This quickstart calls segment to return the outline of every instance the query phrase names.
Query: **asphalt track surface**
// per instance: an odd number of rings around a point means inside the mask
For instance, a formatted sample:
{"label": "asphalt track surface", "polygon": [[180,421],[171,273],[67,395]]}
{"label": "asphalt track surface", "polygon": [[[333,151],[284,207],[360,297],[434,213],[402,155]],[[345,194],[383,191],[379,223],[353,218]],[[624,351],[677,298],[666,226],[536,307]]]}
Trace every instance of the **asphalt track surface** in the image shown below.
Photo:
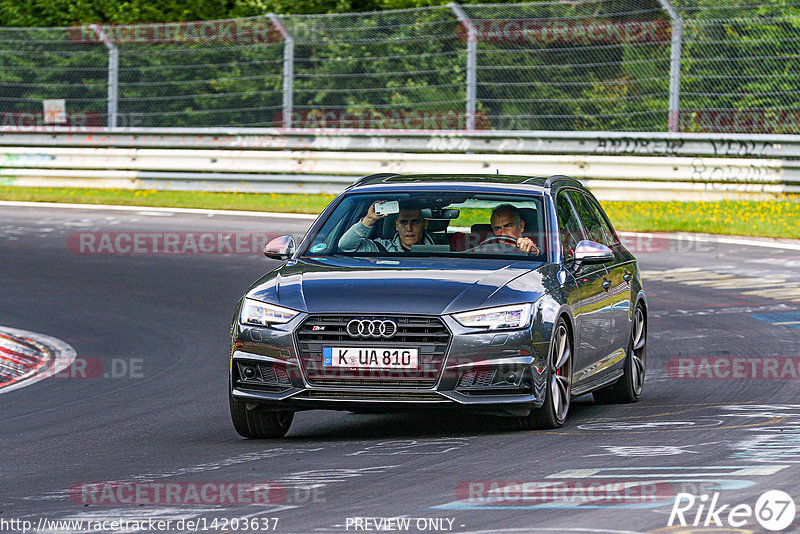
{"label": "asphalt track surface", "polygon": [[[12,521],[68,520],[170,520],[201,519],[197,531],[374,532],[381,526],[392,532],[767,532],[751,515],[740,528],[718,527],[707,529],[667,525],[677,492],[694,493],[698,503],[684,513],[687,524],[693,522],[702,496],[718,494],[718,505],[754,504],[766,490],[784,490],[800,505],[800,392],[797,369],[800,328],[800,251],[691,242],[666,242],[637,251],[650,303],[648,374],[641,403],[599,407],[588,397],[574,400],[566,426],[554,432],[521,432],[499,419],[421,414],[360,415],[319,411],[298,413],[285,440],[241,440],[231,427],[226,400],[229,320],[238,297],[273,263],[256,254],[81,254],[74,247],[75,232],[251,232],[302,233],[309,221],[295,219],[62,209],[1,206],[0,211],[0,325],[38,332],[59,338],[74,347],[88,372],[52,378],[0,395],[0,532],[22,531]],[[87,502],[81,484],[107,481],[153,484],[280,483],[275,504],[180,502],[147,498],[133,502]],[[513,488],[486,499],[492,480],[497,488],[519,483],[559,484],[567,499]],[[650,490],[633,490],[622,500],[613,490],[620,484],[638,482],[657,488],[655,499],[642,497]],[[606,483],[607,498],[585,499],[574,489]],[[82,523],[50,532],[121,531]],[[779,279],[795,290],[759,292],[760,288]],[[259,519],[256,529],[224,522],[236,518]],[[409,525],[377,523],[389,517],[411,518]],[[657,273],[691,267],[695,275]],[[138,525],[141,532],[156,532],[158,524]],[[684,358],[683,376],[674,374],[678,358]],[[766,359],[776,362],[771,375],[762,369]],[[784,532],[800,530],[798,518]]]}

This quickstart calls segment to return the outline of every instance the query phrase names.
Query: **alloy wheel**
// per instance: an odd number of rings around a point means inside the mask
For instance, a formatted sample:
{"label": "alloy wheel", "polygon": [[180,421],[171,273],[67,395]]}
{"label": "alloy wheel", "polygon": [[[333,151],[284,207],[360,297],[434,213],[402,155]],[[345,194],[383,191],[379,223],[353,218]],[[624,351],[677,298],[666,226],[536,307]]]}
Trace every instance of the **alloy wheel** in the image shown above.
{"label": "alloy wheel", "polygon": [[634,319],[632,327],[632,349],[630,357],[632,358],[631,372],[632,383],[634,391],[637,396],[642,392],[645,371],[646,337],[646,321],[642,307],[637,307],[634,314]]}
{"label": "alloy wheel", "polygon": [[572,370],[572,354],[568,331],[563,323],[558,325],[555,335],[555,340],[551,357],[550,392],[553,405],[554,415],[559,422],[563,422],[566,418],[570,403]]}

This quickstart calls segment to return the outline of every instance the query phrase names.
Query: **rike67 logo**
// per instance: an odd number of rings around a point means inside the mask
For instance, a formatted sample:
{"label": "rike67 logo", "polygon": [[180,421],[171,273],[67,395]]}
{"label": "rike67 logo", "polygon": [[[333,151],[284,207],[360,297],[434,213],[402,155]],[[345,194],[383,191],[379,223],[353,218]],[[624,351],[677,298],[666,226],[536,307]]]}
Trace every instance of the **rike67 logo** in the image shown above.
{"label": "rike67 logo", "polygon": [[720,492],[716,492],[711,496],[705,494],[698,497],[688,493],[677,493],[668,521],[668,526],[721,527],[727,526],[738,528],[752,523],[754,519],[760,526],[769,531],[782,531],[792,526],[796,513],[795,504],[791,496],[781,490],[771,490],[762,494],[757,500],[754,507],[747,503],[731,504],[720,504]]}

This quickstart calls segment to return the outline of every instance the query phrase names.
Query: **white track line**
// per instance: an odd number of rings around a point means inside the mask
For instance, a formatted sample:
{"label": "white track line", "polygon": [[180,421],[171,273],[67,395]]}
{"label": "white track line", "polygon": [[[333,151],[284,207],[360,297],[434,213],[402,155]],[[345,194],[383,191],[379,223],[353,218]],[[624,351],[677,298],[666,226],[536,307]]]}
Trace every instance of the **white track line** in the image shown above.
{"label": "white track line", "polygon": [[661,237],[671,239],[708,243],[725,244],[741,246],[749,246],[779,249],[800,251],[800,240],[784,241],[771,241],[766,238],[762,240],[753,238],[739,237],[726,237],[722,235],[689,233],[664,233],[656,232],[652,233],[630,232],[621,232],[620,230],[619,235],[629,237],[642,237],[657,238]]}
{"label": "white track line", "polygon": [[[140,206],[129,206],[86,204],[75,204],[42,202],[0,201],[0,206],[21,207],[58,208],[76,209],[130,211],[139,212],[143,211],[211,215],[221,215],[272,218],[286,218],[312,221],[316,219],[317,215],[293,213],[263,212],[185,208],[175,208]],[[667,233],[617,232],[621,235],[633,237],[661,237],[675,239],[693,240],[697,242],[725,244],[800,251],[800,239],[793,242],[760,240],[743,237],[724,237],[720,235],[689,233]]]}
{"label": "white track line", "polygon": [[78,204],[43,202],[9,201],[0,201],[0,206],[19,207],[59,208],[74,209],[103,210],[146,212],[157,212],[211,215],[230,215],[235,216],[284,218],[308,220],[315,220],[317,215],[293,213],[263,212],[190,208],[176,208],[141,206],[128,206],[93,204]]}

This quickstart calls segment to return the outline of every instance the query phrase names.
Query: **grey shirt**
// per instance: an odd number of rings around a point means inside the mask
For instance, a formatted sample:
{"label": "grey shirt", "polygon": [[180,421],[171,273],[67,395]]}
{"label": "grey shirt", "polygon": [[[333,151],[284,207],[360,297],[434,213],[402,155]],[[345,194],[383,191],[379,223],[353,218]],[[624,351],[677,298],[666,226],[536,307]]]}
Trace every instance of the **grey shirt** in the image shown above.
{"label": "grey shirt", "polygon": [[[406,252],[407,250],[402,246],[399,235],[397,233],[392,240],[383,238],[371,239],[367,238],[372,228],[365,225],[360,220],[346,231],[339,240],[338,247],[342,252],[380,252],[379,243],[387,252]],[[433,245],[434,243],[428,232],[424,233],[423,243],[429,245]]]}

